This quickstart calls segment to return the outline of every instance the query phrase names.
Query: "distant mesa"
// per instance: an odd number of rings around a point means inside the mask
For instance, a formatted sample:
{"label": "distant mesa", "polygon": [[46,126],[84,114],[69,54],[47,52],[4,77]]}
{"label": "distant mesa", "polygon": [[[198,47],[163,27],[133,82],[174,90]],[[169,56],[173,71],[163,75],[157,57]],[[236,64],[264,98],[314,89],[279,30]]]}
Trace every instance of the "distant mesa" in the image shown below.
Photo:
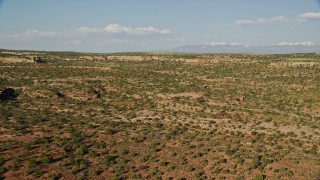
{"label": "distant mesa", "polygon": [[6,88],[0,89],[0,102],[3,101],[11,100],[15,100],[17,98],[18,94],[15,89],[8,87]]}

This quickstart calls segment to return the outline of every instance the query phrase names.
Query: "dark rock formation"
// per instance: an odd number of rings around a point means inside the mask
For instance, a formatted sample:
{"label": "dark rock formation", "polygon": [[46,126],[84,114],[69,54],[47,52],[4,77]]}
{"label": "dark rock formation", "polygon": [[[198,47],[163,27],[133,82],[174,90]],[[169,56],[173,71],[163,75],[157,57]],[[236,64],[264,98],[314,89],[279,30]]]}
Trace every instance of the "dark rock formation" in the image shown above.
{"label": "dark rock formation", "polygon": [[37,63],[46,63],[46,60],[40,57],[41,56],[36,56],[35,58],[34,56],[34,61]]}
{"label": "dark rock formation", "polygon": [[56,94],[58,98],[64,98],[66,96],[63,94],[64,93],[58,92]]}
{"label": "dark rock formation", "polygon": [[11,88],[3,88],[5,89],[1,89],[0,92],[0,101],[13,100],[15,100],[17,98],[18,94],[15,89]]}

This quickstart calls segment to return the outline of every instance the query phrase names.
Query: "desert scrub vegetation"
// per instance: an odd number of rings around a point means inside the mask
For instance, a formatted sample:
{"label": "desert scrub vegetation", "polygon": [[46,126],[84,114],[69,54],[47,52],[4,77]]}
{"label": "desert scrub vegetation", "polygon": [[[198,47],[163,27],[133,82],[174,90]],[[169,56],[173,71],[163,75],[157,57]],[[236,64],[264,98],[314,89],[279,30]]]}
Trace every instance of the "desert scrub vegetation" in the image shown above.
{"label": "desert scrub vegetation", "polygon": [[[13,88],[16,93],[15,98],[0,98],[0,178],[48,179],[220,179],[315,179],[320,173],[319,153],[320,135],[319,111],[320,58],[315,54],[263,55],[229,54],[161,54],[145,53],[91,54],[68,52],[9,51],[1,50],[0,57],[9,59],[0,63],[0,97],[4,97],[3,88]],[[22,60],[27,56],[39,56],[46,60],[45,64]],[[16,58],[23,58],[18,61],[9,61]]]}

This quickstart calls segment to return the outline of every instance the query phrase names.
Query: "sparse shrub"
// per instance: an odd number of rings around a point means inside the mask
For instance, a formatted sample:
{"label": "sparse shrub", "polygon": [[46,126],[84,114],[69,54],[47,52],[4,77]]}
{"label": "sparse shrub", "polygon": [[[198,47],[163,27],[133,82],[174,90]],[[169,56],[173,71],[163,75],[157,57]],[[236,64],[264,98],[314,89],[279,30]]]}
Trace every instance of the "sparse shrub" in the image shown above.
{"label": "sparse shrub", "polygon": [[264,180],[265,178],[265,176],[261,174],[256,174],[253,178],[253,180]]}

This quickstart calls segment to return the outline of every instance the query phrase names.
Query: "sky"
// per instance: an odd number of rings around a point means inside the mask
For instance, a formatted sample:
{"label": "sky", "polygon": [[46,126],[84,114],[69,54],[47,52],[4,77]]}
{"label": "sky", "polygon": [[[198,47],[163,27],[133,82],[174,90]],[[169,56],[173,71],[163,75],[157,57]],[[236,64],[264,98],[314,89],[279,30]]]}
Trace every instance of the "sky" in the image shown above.
{"label": "sky", "polygon": [[320,45],[320,0],[184,0],[61,0],[0,0],[0,48],[7,49],[41,50],[60,51],[103,52],[122,52],[168,50],[185,45],[212,44],[234,44],[254,46],[260,46],[292,44],[303,44]]}

